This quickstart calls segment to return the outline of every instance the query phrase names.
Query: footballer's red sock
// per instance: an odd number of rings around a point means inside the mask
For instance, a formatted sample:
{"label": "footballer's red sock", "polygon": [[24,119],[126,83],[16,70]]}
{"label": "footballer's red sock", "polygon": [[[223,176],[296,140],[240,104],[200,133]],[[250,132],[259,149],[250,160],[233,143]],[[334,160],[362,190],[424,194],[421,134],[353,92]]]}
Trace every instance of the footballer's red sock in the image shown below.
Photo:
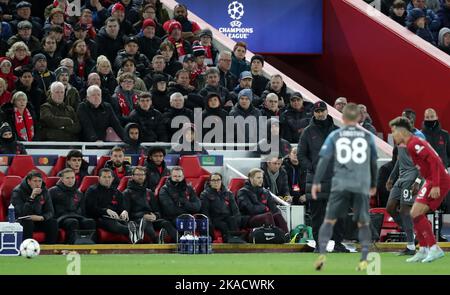
{"label": "footballer's red sock", "polygon": [[419,242],[419,246],[422,247],[427,247],[427,244],[420,230],[418,230],[414,222],[414,229],[416,234],[416,238]]}
{"label": "footballer's red sock", "polygon": [[414,226],[416,230],[416,231],[421,233],[422,237],[426,244],[426,246],[430,247],[436,244],[436,241],[433,233],[431,224],[425,216],[426,215],[420,215],[414,219]]}

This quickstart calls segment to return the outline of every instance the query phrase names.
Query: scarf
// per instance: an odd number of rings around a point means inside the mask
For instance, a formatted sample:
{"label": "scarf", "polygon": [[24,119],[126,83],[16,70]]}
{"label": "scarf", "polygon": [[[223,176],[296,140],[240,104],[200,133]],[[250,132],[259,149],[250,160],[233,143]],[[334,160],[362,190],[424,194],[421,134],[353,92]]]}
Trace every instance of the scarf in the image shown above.
{"label": "scarf", "polygon": [[269,171],[268,170],[268,174],[270,181],[270,190],[273,194],[278,195],[277,181],[276,183],[276,181],[279,175],[279,171],[275,172],[277,173],[273,173]]}
{"label": "scarf", "polygon": [[17,108],[14,108],[15,116],[15,125],[16,129],[18,132],[18,136],[20,140],[27,141],[32,141],[32,140],[34,136],[34,125],[32,116],[28,109],[26,108],[23,115],[21,115]]}
{"label": "scarf", "polygon": [[184,48],[183,41],[182,39],[181,39],[177,41],[171,37],[168,38],[168,39],[174,46],[177,52],[179,58],[187,54]]}
{"label": "scarf", "polygon": [[[127,103],[124,95],[120,92],[117,93],[118,101],[121,112],[122,115],[127,116],[129,115],[131,111],[130,108]],[[137,104],[138,98],[137,94],[133,94],[132,98],[133,104],[133,106]]]}

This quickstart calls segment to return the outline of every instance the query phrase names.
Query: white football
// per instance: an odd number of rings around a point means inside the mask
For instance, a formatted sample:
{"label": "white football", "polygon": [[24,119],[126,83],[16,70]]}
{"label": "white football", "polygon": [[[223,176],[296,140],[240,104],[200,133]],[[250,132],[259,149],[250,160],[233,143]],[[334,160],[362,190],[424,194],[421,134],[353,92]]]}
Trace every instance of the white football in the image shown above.
{"label": "white football", "polygon": [[32,239],[25,239],[20,246],[20,252],[21,256],[28,258],[32,258],[38,256],[40,252],[40,246],[38,242],[36,240]]}

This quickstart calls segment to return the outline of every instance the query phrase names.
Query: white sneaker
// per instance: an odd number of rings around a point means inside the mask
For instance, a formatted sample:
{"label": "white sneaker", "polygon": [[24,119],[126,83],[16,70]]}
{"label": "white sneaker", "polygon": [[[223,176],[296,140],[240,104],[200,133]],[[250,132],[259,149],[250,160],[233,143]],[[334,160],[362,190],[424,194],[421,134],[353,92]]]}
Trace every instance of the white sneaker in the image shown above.
{"label": "white sneaker", "polygon": [[444,251],[440,248],[437,246],[435,250],[430,249],[428,253],[427,257],[422,260],[422,263],[426,263],[431,262],[440,258],[444,257],[445,255]]}
{"label": "white sneaker", "polygon": [[130,240],[133,244],[137,243],[138,239],[137,232],[137,226],[135,222],[134,221],[130,221],[128,222],[129,236]]}
{"label": "white sneaker", "polygon": [[144,233],[145,233],[144,231],[146,223],[146,220],[143,218],[142,218],[139,225],[138,229],[137,234],[139,240],[143,240],[144,238]]}
{"label": "white sneaker", "polygon": [[415,255],[407,259],[406,258],[406,262],[411,263],[416,262],[420,262],[427,257],[427,252],[425,251],[418,251]]}

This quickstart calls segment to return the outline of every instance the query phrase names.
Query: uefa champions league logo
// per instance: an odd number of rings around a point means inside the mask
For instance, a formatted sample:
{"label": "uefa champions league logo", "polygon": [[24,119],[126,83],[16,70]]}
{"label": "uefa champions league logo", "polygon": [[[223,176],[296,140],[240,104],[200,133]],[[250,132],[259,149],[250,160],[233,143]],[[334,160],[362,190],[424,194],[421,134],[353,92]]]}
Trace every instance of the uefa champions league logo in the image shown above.
{"label": "uefa champions league logo", "polygon": [[228,13],[231,19],[234,21],[230,22],[231,27],[241,27],[242,23],[242,22],[238,21],[243,17],[244,13],[244,8],[243,4],[237,1],[234,1],[228,5]]}

